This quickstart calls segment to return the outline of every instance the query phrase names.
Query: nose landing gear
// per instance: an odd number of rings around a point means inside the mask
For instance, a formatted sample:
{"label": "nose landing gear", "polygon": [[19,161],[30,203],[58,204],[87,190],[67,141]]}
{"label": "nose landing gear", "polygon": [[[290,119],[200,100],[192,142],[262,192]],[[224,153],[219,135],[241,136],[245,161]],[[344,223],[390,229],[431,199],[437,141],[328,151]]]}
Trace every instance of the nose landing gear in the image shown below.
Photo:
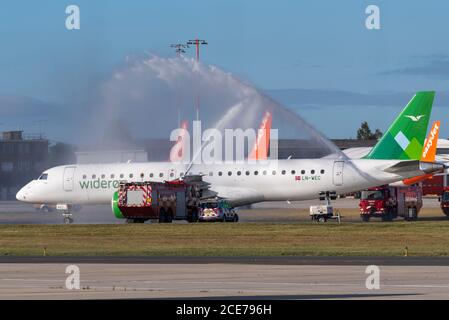
{"label": "nose landing gear", "polygon": [[72,213],[68,212],[63,212],[62,214],[64,221],[65,224],[72,224],[74,221]]}
{"label": "nose landing gear", "polygon": [[57,204],[56,208],[58,211],[62,211],[62,215],[64,223],[66,224],[70,224],[74,222],[73,215],[71,212],[71,206],[67,204]]}

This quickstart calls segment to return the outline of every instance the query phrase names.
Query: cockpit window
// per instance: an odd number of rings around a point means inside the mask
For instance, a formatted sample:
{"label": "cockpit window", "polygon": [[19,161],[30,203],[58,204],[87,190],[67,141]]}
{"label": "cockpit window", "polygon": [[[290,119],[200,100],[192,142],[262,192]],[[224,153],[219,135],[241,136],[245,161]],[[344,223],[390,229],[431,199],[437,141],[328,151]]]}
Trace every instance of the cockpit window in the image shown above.
{"label": "cockpit window", "polygon": [[39,180],[47,180],[48,176],[48,174],[46,173],[44,173],[40,175],[38,179]]}

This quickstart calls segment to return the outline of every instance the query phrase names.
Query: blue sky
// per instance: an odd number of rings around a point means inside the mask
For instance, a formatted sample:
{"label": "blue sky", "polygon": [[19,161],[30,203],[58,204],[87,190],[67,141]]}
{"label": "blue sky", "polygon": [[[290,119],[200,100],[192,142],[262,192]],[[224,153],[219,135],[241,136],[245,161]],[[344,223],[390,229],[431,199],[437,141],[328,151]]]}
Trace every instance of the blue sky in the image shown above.
{"label": "blue sky", "polygon": [[[188,40],[197,36],[208,40],[209,45],[200,53],[204,62],[216,65],[255,85],[299,113],[327,136],[339,138],[354,136],[359,123],[366,119],[373,127],[386,128],[416,90],[438,90],[433,115],[443,121],[442,136],[449,136],[449,125],[444,125],[449,105],[449,1],[435,0],[431,2],[398,0],[394,1],[255,1],[219,0],[179,1],[92,1],[16,0],[2,1],[0,13],[0,130],[30,126],[19,119],[20,113],[11,115],[1,97],[14,97],[62,107],[72,100],[88,94],[89,88],[109,75],[113,69],[122,63],[126,55],[150,52],[169,57],[174,54],[169,44]],[[79,5],[81,12],[81,30],[69,31],[65,29],[65,7],[71,4]],[[370,3],[380,7],[381,30],[367,30],[365,26],[365,9]],[[285,94],[286,89],[297,91],[295,96]],[[367,99],[360,99],[358,94],[364,94]],[[195,54],[192,48],[188,54]],[[35,105],[29,102],[30,109]],[[340,99],[343,92],[345,100]]]}

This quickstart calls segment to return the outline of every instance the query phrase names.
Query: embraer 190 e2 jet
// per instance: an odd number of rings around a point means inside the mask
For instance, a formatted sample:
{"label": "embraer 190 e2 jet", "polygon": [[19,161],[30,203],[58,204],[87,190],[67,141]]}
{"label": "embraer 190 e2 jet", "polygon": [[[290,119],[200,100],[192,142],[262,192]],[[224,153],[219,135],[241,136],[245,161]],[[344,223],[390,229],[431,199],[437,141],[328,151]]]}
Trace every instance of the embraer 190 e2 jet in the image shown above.
{"label": "embraer 190 e2 jet", "polygon": [[121,181],[161,181],[182,178],[187,170],[189,175],[202,175],[202,179],[209,184],[209,190],[214,196],[225,199],[233,206],[239,206],[266,201],[278,201],[315,199],[324,192],[348,193],[442,170],[442,165],[420,160],[435,92],[417,92],[380,140],[367,156],[359,159],[343,158],[337,155],[316,159],[289,159],[277,160],[273,165],[243,164],[197,164],[190,169],[189,165],[167,162],[125,163],[109,164],[85,164],[60,166],[49,169],[42,173],[38,179],[30,182],[19,191],[16,196],[18,200],[31,203],[55,204],[65,208],[75,204],[109,204]]}

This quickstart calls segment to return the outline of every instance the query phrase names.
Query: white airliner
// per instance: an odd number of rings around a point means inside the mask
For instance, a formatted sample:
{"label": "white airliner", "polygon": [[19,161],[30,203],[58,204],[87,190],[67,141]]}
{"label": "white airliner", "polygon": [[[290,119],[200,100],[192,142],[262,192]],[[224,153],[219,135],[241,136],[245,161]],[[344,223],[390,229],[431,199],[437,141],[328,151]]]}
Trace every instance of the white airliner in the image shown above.
{"label": "white airliner", "polygon": [[[265,201],[278,201],[316,199],[321,192],[346,193],[393,182],[441,170],[441,165],[419,161],[430,116],[434,92],[419,92],[412,99],[392,125],[388,131],[366,157],[359,159],[340,158],[298,159],[279,160],[267,166],[250,164],[196,165],[190,169],[189,174],[203,174],[203,180],[210,183],[210,190],[219,197],[227,199],[232,206],[240,206]],[[182,178],[188,166],[169,162],[150,162],[146,163],[94,164],[67,165],[51,168],[42,173],[38,179],[30,182],[19,191],[16,196],[18,200],[31,203],[43,203],[67,206],[78,204],[108,204],[121,181],[161,181]],[[426,115],[417,121],[410,119],[409,115]]]}

